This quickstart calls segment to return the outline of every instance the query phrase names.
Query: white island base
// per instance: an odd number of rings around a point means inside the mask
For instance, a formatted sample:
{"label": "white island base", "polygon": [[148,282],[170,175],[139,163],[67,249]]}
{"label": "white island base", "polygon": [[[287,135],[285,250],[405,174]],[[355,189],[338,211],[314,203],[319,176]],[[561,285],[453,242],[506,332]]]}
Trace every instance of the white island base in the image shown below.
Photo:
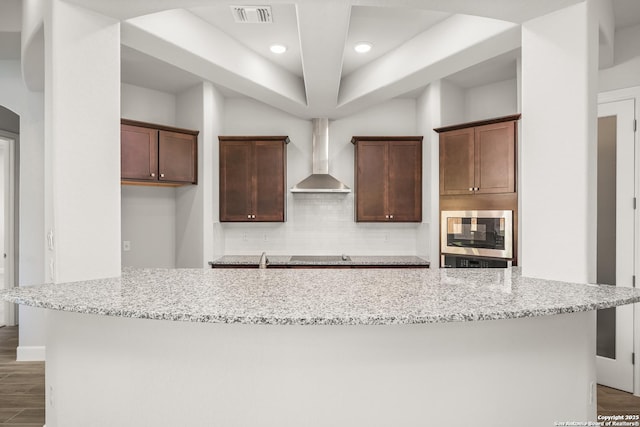
{"label": "white island base", "polygon": [[352,427],[429,426],[551,427],[556,422],[595,420],[595,311],[516,319],[412,325],[344,325],[332,326],[217,324],[110,317],[48,310],[48,338],[46,352],[46,427],[126,426],[305,427],[347,426]]}

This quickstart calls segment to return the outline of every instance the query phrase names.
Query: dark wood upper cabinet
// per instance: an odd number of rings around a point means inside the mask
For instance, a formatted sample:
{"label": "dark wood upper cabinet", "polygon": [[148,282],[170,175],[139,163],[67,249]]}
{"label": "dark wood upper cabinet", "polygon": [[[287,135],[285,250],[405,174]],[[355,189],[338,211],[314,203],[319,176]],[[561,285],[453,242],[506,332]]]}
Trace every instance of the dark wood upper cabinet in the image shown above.
{"label": "dark wood upper cabinet", "polygon": [[475,183],[475,137],[474,128],[469,128],[440,134],[440,194],[472,194]]}
{"label": "dark wood upper cabinet", "polygon": [[197,140],[193,135],[176,132],[172,132],[159,130],[159,181],[196,183],[197,179],[197,175],[196,171],[197,165]]}
{"label": "dark wood upper cabinet", "polygon": [[358,136],[351,139],[356,148],[355,155],[355,186],[356,222],[420,222],[422,218],[422,137],[418,136],[406,137],[364,137]]}
{"label": "dark wood upper cabinet", "polygon": [[136,184],[173,186],[197,183],[197,139],[198,131],[194,131],[141,122],[122,119],[121,124],[121,179],[123,184]]}
{"label": "dark wood upper cabinet", "polygon": [[125,180],[148,181],[157,181],[158,155],[157,130],[153,129],[121,124],[121,179]]}
{"label": "dark wood upper cabinet", "polygon": [[286,143],[290,142],[287,136],[264,137],[260,136],[242,137],[237,136],[233,137],[219,136],[220,164],[220,222],[285,222],[286,153]]}
{"label": "dark wood upper cabinet", "polygon": [[476,122],[436,129],[440,134],[440,195],[464,195],[481,194],[512,193],[516,191],[515,169],[516,121],[520,115],[516,115],[480,122]]}

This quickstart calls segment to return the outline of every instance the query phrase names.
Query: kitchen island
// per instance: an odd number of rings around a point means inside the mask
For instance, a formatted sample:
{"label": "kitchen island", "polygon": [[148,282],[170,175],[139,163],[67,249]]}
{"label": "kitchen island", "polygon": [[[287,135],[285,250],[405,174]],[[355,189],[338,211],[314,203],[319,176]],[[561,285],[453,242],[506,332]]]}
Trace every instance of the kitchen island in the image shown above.
{"label": "kitchen island", "polygon": [[256,269],[125,269],[119,278],[14,289],[2,292],[3,299],[47,310],[47,426],[329,426],[415,426],[419,425],[478,426],[546,426],[558,421],[595,421],[595,310],[640,301],[640,290],[539,280],[522,277],[518,268],[506,269],[342,269],[338,270]]}

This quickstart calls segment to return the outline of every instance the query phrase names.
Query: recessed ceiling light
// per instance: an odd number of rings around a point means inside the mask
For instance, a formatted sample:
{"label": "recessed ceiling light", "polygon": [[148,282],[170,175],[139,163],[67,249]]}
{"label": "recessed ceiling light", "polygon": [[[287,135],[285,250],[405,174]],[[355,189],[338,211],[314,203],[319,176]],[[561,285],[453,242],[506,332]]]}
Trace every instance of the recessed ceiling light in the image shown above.
{"label": "recessed ceiling light", "polygon": [[287,51],[287,47],[285,45],[279,44],[274,44],[270,46],[271,53],[272,52],[277,54],[281,54]]}
{"label": "recessed ceiling light", "polygon": [[365,53],[369,52],[372,48],[372,43],[364,41],[355,44],[354,49],[356,52],[361,53]]}

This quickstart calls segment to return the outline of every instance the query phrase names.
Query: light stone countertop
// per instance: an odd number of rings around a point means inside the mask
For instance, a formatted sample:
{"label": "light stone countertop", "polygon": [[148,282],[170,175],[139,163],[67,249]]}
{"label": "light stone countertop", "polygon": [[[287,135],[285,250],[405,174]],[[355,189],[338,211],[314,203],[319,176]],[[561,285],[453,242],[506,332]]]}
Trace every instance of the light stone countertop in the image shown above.
{"label": "light stone countertop", "polygon": [[[270,266],[306,266],[321,265],[325,266],[329,265],[342,266],[422,266],[427,267],[430,265],[429,261],[417,256],[349,256],[349,261],[337,260],[328,260],[324,259],[315,261],[311,260],[292,260],[290,255],[267,255]],[[260,255],[226,255],[211,262],[210,264],[217,265],[229,265],[248,266],[259,265]],[[337,253],[337,258],[341,255]]]}
{"label": "light stone countertop", "polygon": [[4,300],[28,306],[82,313],[124,317],[212,323],[326,325],[357,325],[413,324],[532,317],[601,309],[640,301],[640,289],[566,283],[521,277],[519,267],[507,269],[224,269],[124,269],[122,277],[61,284],[23,287],[0,291],[0,297]]}

